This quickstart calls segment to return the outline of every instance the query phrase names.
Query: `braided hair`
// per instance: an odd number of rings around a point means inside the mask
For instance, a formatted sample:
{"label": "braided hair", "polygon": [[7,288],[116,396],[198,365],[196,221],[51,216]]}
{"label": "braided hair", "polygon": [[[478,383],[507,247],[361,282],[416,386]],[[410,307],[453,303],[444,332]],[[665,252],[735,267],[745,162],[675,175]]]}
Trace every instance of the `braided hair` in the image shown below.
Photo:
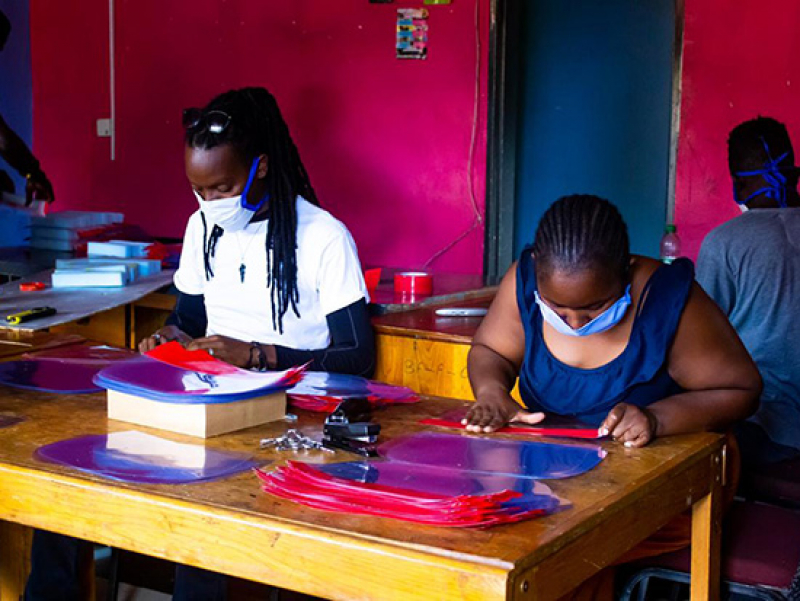
{"label": "braided hair", "polygon": [[571,273],[589,268],[607,269],[616,274],[623,280],[627,280],[630,261],[629,240],[627,227],[618,209],[608,201],[592,195],[573,195],[560,198],[543,215],[537,229],[532,250],[536,261],[537,274],[550,273],[556,270]]}
{"label": "braided hair", "polygon": [[[297,221],[296,200],[298,196],[319,207],[319,202],[308,175],[273,95],[261,86],[227,91],[213,99],[203,110],[203,115],[217,110],[230,116],[230,123],[219,133],[211,132],[201,120],[198,125],[187,129],[185,141],[190,148],[209,149],[229,143],[248,165],[258,156],[263,154],[268,157],[268,170],[266,181],[268,195],[266,247],[267,259],[267,284],[271,289],[273,327],[283,334],[283,318],[289,308],[299,317],[298,305],[299,295],[297,284]],[[206,253],[212,252],[221,232],[212,232],[212,241],[204,242]],[[206,275],[214,277],[206,255]]]}

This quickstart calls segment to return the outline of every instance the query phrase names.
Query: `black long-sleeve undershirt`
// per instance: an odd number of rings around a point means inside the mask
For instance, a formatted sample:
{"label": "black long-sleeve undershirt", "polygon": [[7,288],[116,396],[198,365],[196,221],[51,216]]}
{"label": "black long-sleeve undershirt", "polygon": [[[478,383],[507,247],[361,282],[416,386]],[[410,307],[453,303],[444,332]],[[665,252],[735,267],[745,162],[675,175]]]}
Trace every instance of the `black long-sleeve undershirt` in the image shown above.
{"label": "black long-sleeve undershirt", "polygon": [[[274,344],[277,358],[275,369],[281,369],[310,362],[310,370],[350,374],[369,377],[373,374],[375,367],[375,347],[374,334],[364,298],[354,303],[327,315],[326,319],[330,334],[331,342],[327,348],[316,350],[301,350]],[[206,336],[207,317],[203,295],[190,295],[179,292],[175,308],[165,324],[175,326],[193,338]]]}

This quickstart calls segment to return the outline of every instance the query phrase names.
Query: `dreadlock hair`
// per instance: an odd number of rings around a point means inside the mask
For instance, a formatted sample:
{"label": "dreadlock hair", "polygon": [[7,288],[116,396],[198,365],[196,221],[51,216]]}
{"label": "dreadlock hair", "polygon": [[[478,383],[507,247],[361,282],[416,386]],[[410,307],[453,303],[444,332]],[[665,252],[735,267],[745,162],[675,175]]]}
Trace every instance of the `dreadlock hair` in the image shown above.
{"label": "dreadlock hair", "polygon": [[[297,306],[299,298],[297,283],[296,237],[297,225],[296,199],[299,195],[314,205],[319,206],[316,194],[273,95],[261,86],[227,91],[213,99],[201,112],[205,115],[212,111],[220,111],[231,117],[228,125],[219,133],[210,132],[202,118],[195,127],[187,128],[185,142],[189,147],[207,149],[227,144],[231,145],[248,164],[261,154],[268,156],[269,165],[266,179],[268,198],[266,243],[268,284],[271,288],[273,327],[283,334],[283,318],[290,306],[299,318]],[[212,230],[212,240],[203,244],[206,251],[206,277],[213,276],[207,256],[213,252],[217,236]]]}
{"label": "dreadlock hair", "polygon": [[630,261],[629,240],[627,227],[618,209],[608,201],[592,195],[572,195],[563,197],[550,206],[541,219],[537,229],[532,250],[536,261],[537,274],[550,273],[556,270],[571,273],[589,268],[602,268],[619,275],[622,280],[627,280]]}
{"label": "dreadlock hair", "polygon": [[[743,122],[734,128],[730,133],[728,139],[728,159],[730,172],[745,171],[761,169],[768,160],[777,158],[788,151],[789,154],[781,165],[790,166],[794,165],[794,151],[785,125],[773,118],[760,116],[754,119]],[[771,156],[767,156],[767,147]]]}

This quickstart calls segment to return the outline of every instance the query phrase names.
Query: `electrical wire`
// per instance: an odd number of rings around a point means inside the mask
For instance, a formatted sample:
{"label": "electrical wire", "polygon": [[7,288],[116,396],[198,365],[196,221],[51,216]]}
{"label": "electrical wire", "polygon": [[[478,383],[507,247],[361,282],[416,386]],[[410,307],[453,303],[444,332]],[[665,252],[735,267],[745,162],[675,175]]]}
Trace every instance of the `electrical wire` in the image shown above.
{"label": "electrical wire", "polygon": [[440,257],[449,251],[480,226],[483,222],[483,217],[480,212],[477,201],[474,178],[474,167],[479,119],[480,91],[481,50],[480,23],[480,6],[481,0],[475,0],[475,44],[476,48],[475,61],[475,79],[472,126],[467,169],[468,188],[471,206],[474,216],[472,224],[455,239],[436,252],[423,264],[423,268],[427,268]]}

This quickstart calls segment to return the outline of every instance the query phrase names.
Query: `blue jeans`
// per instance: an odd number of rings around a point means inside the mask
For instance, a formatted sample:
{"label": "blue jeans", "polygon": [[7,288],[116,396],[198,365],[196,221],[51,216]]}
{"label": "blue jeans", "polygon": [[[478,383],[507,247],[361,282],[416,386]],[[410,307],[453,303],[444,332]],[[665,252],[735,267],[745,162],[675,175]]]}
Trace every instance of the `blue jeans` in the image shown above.
{"label": "blue jeans", "polygon": [[[40,530],[34,532],[31,559],[31,573],[27,582],[24,595],[24,601],[73,601],[81,598],[80,565],[83,560],[91,551],[91,544],[85,541],[63,535]],[[227,597],[227,579],[224,575],[184,565],[176,565],[174,595],[174,601],[225,601]]]}

